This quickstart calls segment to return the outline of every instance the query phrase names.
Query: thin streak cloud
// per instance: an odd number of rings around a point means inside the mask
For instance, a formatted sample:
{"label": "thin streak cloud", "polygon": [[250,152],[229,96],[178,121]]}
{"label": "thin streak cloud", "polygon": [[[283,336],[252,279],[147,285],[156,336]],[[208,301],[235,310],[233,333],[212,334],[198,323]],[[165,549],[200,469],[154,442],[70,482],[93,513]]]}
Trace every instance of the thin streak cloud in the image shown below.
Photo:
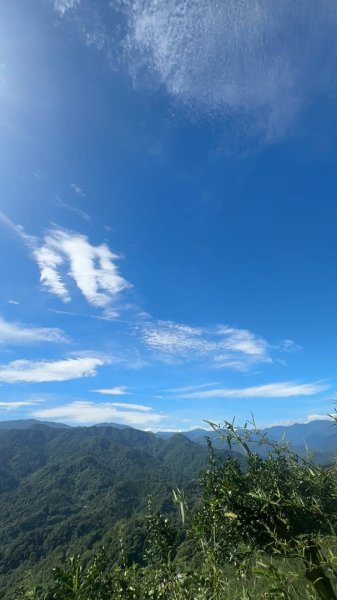
{"label": "thin streak cloud", "polygon": [[75,401],[68,404],[50,408],[36,410],[32,414],[33,417],[40,419],[52,419],[61,420],[77,424],[90,424],[111,421],[115,421],[126,424],[131,426],[147,428],[156,426],[165,419],[165,415],[153,412],[151,407],[146,407],[142,405],[130,405],[115,403],[96,403],[84,401]]}
{"label": "thin streak cloud", "polygon": [[28,344],[32,344],[44,342],[63,343],[69,343],[69,339],[61,329],[52,327],[36,327],[30,326],[17,322],[8,322],[2,317],[0,317],[0,344],[15,345]]}
{"label": "thin streak cloud", "polygon": [[29,401],[12,401],[7,402],[1,401],[0,404],[0,410],[2,409],[8,411],[15,410],[29,406],[33,406],[40,403],[42,401],[37,400],[33,400]]}
{"label": "thin streak cloud", "polygon": [[109,363],[109,359],[95,356],[80,356],[78,357],[52,361],[44,361],[16,360],[11,362],[6,365],[0,365],[0,382],[7,383],[29,382],[30,383],[66,381],[86,377],[91,377],[96,376],[97,368]]}
{"label": "thin streak cloud", "polygon": [[179,394],[180,398],[188,399],[223,398],[234,398],[238,399],[251,398],[285,398],[303,396],[311,396],[319,393],[328,390],[330,386],[326,384],[318,382],[302,384],[298,384],[295,382],[281,382],[257,386],[253,386],[244,388],[220,388],[203,391],[196,391],[188,393]]}
{"label": "thin streak cloud", "polygon": [[111,395],[113,396],[128,395],[131,393],[127,391],[127,387],[125,386],[116,386],[112,388],[105,388],[92,390],[92,392],[97,393],[103,395]]}

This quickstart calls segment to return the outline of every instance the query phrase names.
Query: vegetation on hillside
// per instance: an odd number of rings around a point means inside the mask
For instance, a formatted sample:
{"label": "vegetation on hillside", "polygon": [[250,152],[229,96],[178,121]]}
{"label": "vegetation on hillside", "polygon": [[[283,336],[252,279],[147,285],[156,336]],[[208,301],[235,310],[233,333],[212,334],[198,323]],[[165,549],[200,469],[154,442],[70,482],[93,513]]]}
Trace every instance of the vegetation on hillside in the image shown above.
{"label": "vegetation on hillside", "polygon": [[187,509],[184,495],[180,488],[175,491],[173,499],[181,518],[179,527],[170,519],[154,509],[150,501],[146,518],[147,541],[142,562],[134,563],[125,551],[122,532],[119,544],[120,552],[117,560],[109,555],[109,547],[98,552],[93,560],[85,566],[81,558],[73,556],[69,566],[55,566],[46,585],[36,587],[28,581],[23,583],[18,598],[38,600],[170,600],[297,599],[337,600],[336,573],[337,484],[335,466],[325,467],[315,465],[309,457],[301,459],[283,444],[270,442],[263,434],[258,441],[269,449],[263,456],[250,449],[248,432],[238,433],[231,423],[225,423],[229,443],[238,442],[247,455],[246,465],[235,456],[219,457],[210,446],[211,463],[201,476],[201,497],[193,513]]}
{"label": "vegetation on hillside", "polygon": [[111,559],[115,561],[119,552],[118,531],[123,527],[125,548],[130,561],[142,562],[146,534],[144,520],[147,509],[148,496],[152,493],[154,510],[173,514],[172,489],[183,486],[192,505],[199,492],[198,473],[209,464],[207,450],[178,434],[167,440],[157,439],[155,435],[129,428],[121,430],[110,427],[55,429],[40,424],[23,430],[4,431],[0,433],[0,597],[13,597],[13,590],[25,571],[30,570],[38,581],[43,581],[54,564],[62,563],[71,554],[81,554],[86,563],[103,544],[109,548]]}

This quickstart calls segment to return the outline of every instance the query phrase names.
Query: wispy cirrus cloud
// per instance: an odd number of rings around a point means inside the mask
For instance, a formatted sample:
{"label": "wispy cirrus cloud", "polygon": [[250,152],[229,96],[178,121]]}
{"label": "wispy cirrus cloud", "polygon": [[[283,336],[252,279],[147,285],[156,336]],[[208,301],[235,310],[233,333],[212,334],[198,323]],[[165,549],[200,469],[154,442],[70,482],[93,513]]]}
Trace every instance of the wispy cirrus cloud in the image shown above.
{"label": "wispy cirrus cloud", "polygon": [[273,362],[271,354],[272,348],[265,339],[247,330],[222,325],[217,327],[209,328],[193,327],[168,321],[149,321],[139,328],[139,334],[145,344],[160,357],[166,358],[171,357],[176,359],[189,361],[205,359],[209,360],[214,367],[234,369],[240,371],[245,371],[260,363],[269,363]]}
{"label": "wispy cirrus cloud", "polygon": [[67,209],[86,221],[90,223],[91,219],[90,215],[81,209],[75,206],[73,206],[65,202],[58,196],[56,196],[55,199],[55,203],[58,207]]}
{"label": "wispy cirrus cloud", "polygon": [[253,134],[262,136],[267,143],[281,138],[301,112],[314,97],[324,93],[336,92],[336,80],[337,52],[336,34],[337,30],[337,6],[333,0],[322,0],[319,12],[313,0],[284,1],[276,4],[266,0],[244,1],[228,0],[218,3],[206,0],[178,2],[174,0],[136,0],[127,2],[128,26],[127,46],[131,73],[139,80],[137,73],[143,74],[145,68],[154,83],[164,87],[169,95],[193,112],[234,120],[239,134]]}
{"label": "wispy cirrus cloud", "polygon": [[16,360],[4,365],[0,365],[0,382],[9,383],[27,382],[31,383],[48,382],[58,382],[87,377],[91,377],[95,376],[98,368],[109,363],[110,359],[107,357],[91,355],[81,355],[81,356],[59,360],[50,361],[42,360],[37,361],[25,360]]}
{"label": "wispy cirrus cloud", "polygon": [[8,411],[10,411],[20,409],[25,407],[32,406],[39,404],[42,400],[29,400],[25,401],[10,401],[6,402],[4,401],[0,401],[0,410],[2,409]]}
{"label": "wispy cirrus cloud", "polygon": [[218,385],[220,383],[218,382],[211,382],[207,383],[199,384],[195,385],[191,385],[183,386],[172,388],[165,390],[166,392],[175,393],[182,393],[187,392],[194,391],[205,388],[209,388],[212,386]]}
{"label": "wispy cirrus cloud", "polygon": [[28,326],[22,323],[6,321],[3,317],[0,316],[0,344],[16,345],[25,344],[33,344],[41,342],[68,343],[70,340],[62,330],[58,328]]}
{"label": "wispy cirrus cloud", "polygon": [[92,392],[97,393],[103,395],[110,395],[115,396],[128,395],[131,393],[127,390],[127,386],[116,386],[112,388],[104,388],[92,390]]}
{"label": "wispy cirrus cloud", "polygon": [[30,240],[32,243],[34,239],[34,238],[30,236],[25,232],[23,227],[21,225],[17,224],[16,224],[7,217],[4,213],[0,211],[0,222],[9,230],[21,239],[24,243],[28,244]]}
{"label": "wispy cirrus cloud", "polygon": [[223,398],[233,398],[237,399],[254,398],[288,398],[302,396],[311,396],[327,390],[330,386],[321,382],[306,383],[302,384],[290,381],[291,382],[282,382],[242,388],[220,388],[205,390],[196,389],[195,391],[185,392],[178,394],[180,398],[188,399]]}
{"label": "wispy cirrus cloud", "polygon": [[[334,0],[321,0],[319,12],[315,0],[286,0],[276,3],[265,0],[224,0],[220,2],[186,0],[179,2],[175,0],[124,0],[117,2],[97,2],[89,0],[50,0],[60,16],[69,16],[83,36],[86,44],[92,44],[115,58],[114,64],[124,65],[136,85],[163,91],[192,118],[214,118],[226,125],[227,139],[229,124],[233,125],[233,138],[259,139],[265,143],[273,143],[285,136],[299,117],[316,98],[336,93],[337,41],[337,7]],[[111,28],[110,22],[119,25]]]}
{"label": "wispy cirrus cloud", "polygon": [[85,195],[84,191],[79,185],[75,183],[71,183],[70,186],[74,193],[79,196],[84,197]]}
{"label": "wispy cirrus cloud", "polygon": [[207,344],[202,336],[202,329],[168,321],[159,321],[145,324],[141,331],[142,338],[149,347],[157,350],[178,355],[184,355],[188,352],[193,354],[193,356],[201,356],[207,349]]}
{"label": "wispy cirrus cloud", "polygon": [[59,228],[54,228],[48,231],[42,239],[28,234],[22,226],[14,224],[5,214],[0,211],[0,222],[17,235],[30,250],[40,270],[40,280],[42,284],[49,292],[58,297],[64,302],[70,302],[71,294],[69,289],[70,283],[74,282],[88,302],[93,306],[106,309],[106,314],[112,318],[118,314],[111,305],[115,302],[121,292],[131,287],[130,283],[120,275],[117,262],[120,258],[119,254],[113,253],[105,242],[97,246],[91,244],[87,237],[80,233]]}
{"label": "wispy cirrus cloud", "polygon": [[37,418],[63,420],[78,424],[90,424],[102,422],[114,421],[132,426],[149,427],[155,426],[165,418],[165,415],[153,412],[151,407],[142,405],[121,403],[97,403],[85,401],[76,401],[60,406],[36,410],[31,415]]}
{"label": "wispy cirrus cloud", "polygon": [[80,6],[81,2],[81,0],[52,0],[54,5],[55,10],[62,16],[67,12],[67,11],[72,10]]}
{"label": "wispy cirrus cloud", "polygon": [[[105,243],[95,246],[90,243],[87,237],[81,234],[58,229],[54,229],[45,235],[42,243],[37,243],[32,251],[41,273],[40,278],[42,283],[47,290],[65,302],[69,302],[71,298],[68,284],[70,276],[90,305],[98,307],[107,307],[124,290],[131,286],[120,274],[116,262],[119,258],[118,254],[113,253]],[[65,270],[68,265],[70,267],[69,276]]]}
{"label": "wispy cirrus cloud", "polygon": [[281,342],[280,349],[284,351],[284,352],[288,352],[290,353],[299,351],[303,349],[302,346],[301,346],[292,340],[290,339],[286,339]]}

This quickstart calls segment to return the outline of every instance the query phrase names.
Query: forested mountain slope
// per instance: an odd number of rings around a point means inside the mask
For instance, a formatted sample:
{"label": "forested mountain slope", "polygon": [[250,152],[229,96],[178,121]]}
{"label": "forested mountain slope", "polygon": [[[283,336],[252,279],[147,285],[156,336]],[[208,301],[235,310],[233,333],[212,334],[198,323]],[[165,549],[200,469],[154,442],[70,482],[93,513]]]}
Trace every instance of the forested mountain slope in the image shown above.
{"label": "forested mountain slope", "polygon": [[197,487],[196,479],[201,469],[207,465],[208,455],[206,448],[194,443],[181,434],[177,434],[164,441],[153,434],[129,428],[117,429],[112,427],[52,428],[45,425],[34,425],[25,429],[1,431],[0,436],[0,586],[9,594],[15,582],[25,569],[51,564],[63,557],[66,551],[84,551],[90,554],[93,548],[105,541],[117,546],[117,527],[124,523],[127,546],[134,559],[141,555],[143,539],[142,523],[149,495],[153,496],[155,506],[165,511],[172,510],[172,489],[178,486],[184,488],[192,501]]}

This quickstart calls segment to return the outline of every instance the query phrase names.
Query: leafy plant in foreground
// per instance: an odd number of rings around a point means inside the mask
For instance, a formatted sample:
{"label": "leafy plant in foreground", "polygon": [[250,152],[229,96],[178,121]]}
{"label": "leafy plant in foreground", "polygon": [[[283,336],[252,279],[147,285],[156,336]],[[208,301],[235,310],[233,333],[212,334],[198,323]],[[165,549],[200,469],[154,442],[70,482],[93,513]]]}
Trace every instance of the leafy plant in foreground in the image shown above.
{"label": "leafy plant in foreground", "polygon": [[[211,467],[203,474],[203,501],[195,520],[195,530],[204,541],[207,552],[217,564],[231,563],[239,568],[258,550],[270,556],[291,558],[302,563],[304,577],[312,584],[319,598],[326,600],[336,600],[337,596],[331,580],[331,564],[326,555],[326,546],[335,538],[337,487],[334,468],[316,467],[309,458],[303,459],[294,454],[284,443],[272,443],[264,436],[260,436],[256,430],[237,431],[233,423],[225,422],[225,435],[219,425],[209,423],[221,436],[226,435],[230,444],[239,443],[247,455],[247,466],[244,470],[238,460],[230,458],[219,462],[213,455]],[[269,450],[265,459],[250,449],[252,439],[257,437],[260,444],[268,444]]]}

